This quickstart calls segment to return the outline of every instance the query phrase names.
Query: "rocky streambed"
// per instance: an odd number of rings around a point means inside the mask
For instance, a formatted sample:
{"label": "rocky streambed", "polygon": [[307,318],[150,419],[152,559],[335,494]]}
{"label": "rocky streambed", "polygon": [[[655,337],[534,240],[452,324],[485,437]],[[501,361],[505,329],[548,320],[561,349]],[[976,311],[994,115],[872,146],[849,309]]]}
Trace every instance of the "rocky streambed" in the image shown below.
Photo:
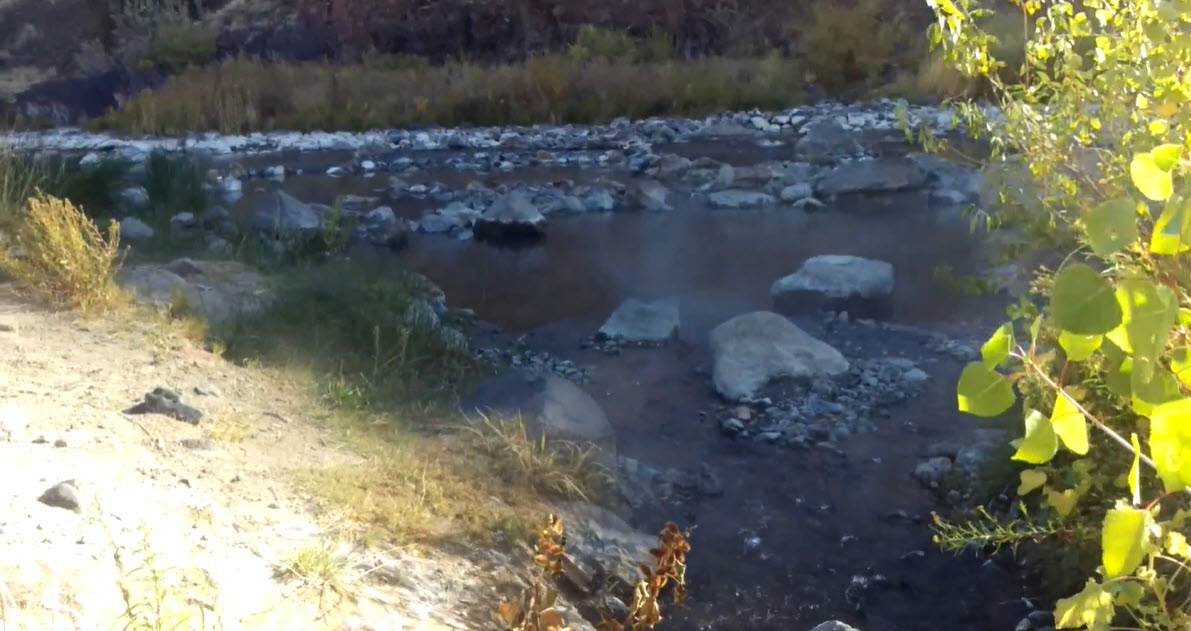
{"label": "rocky streambed", "polygon": [[[6,137],[11,144],[70,152],[85,164],[113,154],[138,159],[153,149],[207,150],[218,158],[210,185],[225,203],[199,214],[174,215],[167,229],[171,237],[217,254],[250,237],[279,247],[339,227],[353,240],[352,258],[382,273],[402,266],[422,273],[441,289],[432,302],[434,309],[469,308],[482,324],[470,332],[474,348],[508,368],[464,401],[464,411],[492,408],[520,411],[550,435],[598,443],[611,458],[625,523],[649,533],[669,519],[694,527],[689,606],[669,612],[668,629],[804,629],[834,618],[867,630],[1045,628],[1014,566],[942,555],[930,546],[929,516],[952,481],[969,477],[1010,438],[997,426],[961,416],[955,409],[954,380],[990,326],[1000,318],[1004,297],[965,298],[941,289],[933,278],[941,267],[963,274],[984,265],[984,245],[969,233],[963,207],[981,203],[982,174],[905,146],[893,102],[867,106],[824,105],[775,114],[732,114],[701,121],[624,121],[602,128],[390,131],[359,135],[271,135],[124,140],[71,132]],[[228,317],[243,290],[184,263],[130,272],[128,283],[144,295],[165,299],[179,289],[194,292],[216,317]],[[125,237],[151,239],[155,230],[137,214],[145,199],[134,181],[126,192]],[[944,133],[952,117],[945,111],[910,107],[911,119]]]}

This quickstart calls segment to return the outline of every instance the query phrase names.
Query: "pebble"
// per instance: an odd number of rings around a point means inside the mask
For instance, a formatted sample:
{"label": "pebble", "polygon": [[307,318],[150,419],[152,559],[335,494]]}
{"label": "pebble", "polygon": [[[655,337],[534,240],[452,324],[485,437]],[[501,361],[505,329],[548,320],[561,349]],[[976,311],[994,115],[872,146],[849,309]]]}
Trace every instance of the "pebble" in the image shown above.
{"label": "pebble", "polygon": [[78,513],[82,512],[82,498],[76,481],[72,479],[60,482],[52,486],[42,493],[38,501],[48,506],[66,509]]}
{"label": "pebble", "polygon": [[201,384],[195,386],[194,389],[195,394],[201,396],[207,396],[218,397],[220,393],[216,387],[209,384]]}
{"label": "pebble", "polygon": [[55,447],[78,447],[91,444],[95,442],[95,435],[91,430],[85,429],[74,429],[68,430],[57,436],[53,443]]}
{"label": "pebble", "polygon": [[14,333],[18,333],[18,327],[16,323],[10,322],[0,321],[0,332]]}

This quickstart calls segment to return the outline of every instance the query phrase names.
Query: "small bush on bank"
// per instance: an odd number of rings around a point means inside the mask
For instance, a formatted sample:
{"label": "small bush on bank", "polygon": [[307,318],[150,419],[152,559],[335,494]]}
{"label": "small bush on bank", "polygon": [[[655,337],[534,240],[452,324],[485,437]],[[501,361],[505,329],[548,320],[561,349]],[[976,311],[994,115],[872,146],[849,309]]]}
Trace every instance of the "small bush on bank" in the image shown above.
{"label": "small bush on bank", "polygon": [[68,308],[78,307],[85,311],[101,310],[114,306],[121,295],[113,280],[120,261],[119,228],[115,223],[110,224],[106,237],[80,208],[65,200],[39,193],[28,201],[27,209],[16,226],[12,246],[0,251],[0,266],[12,274],[23,287],[55,307]]}
{"label": "small bush on bank", "polygon": [[883,0],[849,0],[849,2],[813,2],[807,21],[796,28],[799,39],[798,47],[813,81],[830,90],[837,90],[847,87],[869,87],[884,80],[893,69],[904,64],[918,45],[918,35],[910,26],[902,13]]}

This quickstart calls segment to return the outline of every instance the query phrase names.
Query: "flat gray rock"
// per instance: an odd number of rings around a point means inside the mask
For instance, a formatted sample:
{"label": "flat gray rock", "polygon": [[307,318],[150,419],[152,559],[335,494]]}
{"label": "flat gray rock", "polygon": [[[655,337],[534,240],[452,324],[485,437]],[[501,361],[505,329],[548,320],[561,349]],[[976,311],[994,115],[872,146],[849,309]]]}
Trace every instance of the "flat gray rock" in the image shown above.
{"label": "flat gray rock", "polygon": [[752,398],[769,382],[783,378],[835,377],[849,370],[849,362],[836,349],[805,332],[785,317],[773,312],[755,312],[736,317],[721,324],[711,331],[710,341],[714,359],[713,382],[715,389],[728,400],[735,401]]}
{"label": "flat gray rock", "polygon": [[126,240],[131,241],[147,240],[154,237],[155,233],[152,227],[136,217],[128,216],[120,220],[120,237]]}
{"label": "flat gray rock", "polygon": [[763,208],[775,205],[777,201],[773,196],[763,192],[732,189],[711,193],[708,197],[711,204],[717,208],[730,209]]}
{"label": "flat gray rock", "polygon": [[863,149],[853,132],[846,129],[837,121],[829,117],[815,120],[807,124],[803,130],[803,136],[795,145],[795,152],[805,160],[816,163],[831,162],[841,157],[854,156],[862,153]]}
{"label": "flat gray rock", "polygon": [[648,302],[635,299],[628,299],[615,310],[608,320],[599,330],[599,335],[603,337],[634,342],[643,342],[660,343],[670,339],[677,333],[680,323],[679,302],[675,297]]}
{"label": "flat gray rock", "polygon": [[802,313],[821,310],[846,311],[853,316],[869,318],[882,318],[888,316],[891,309],[891,298],[894,287],[894,269],[888,262],[847,255],[822,255],[807,259],[795,273],[775,281],[771,287],[771,294],[780,312]]}
{"label": "flat gray rock", "polygon": [[928,173],[911,160],[903,159],[880,159],[851,162],[841,165],[822,175],[816,182],[816,188],[819,195],[827,196],[860,193],[888,193],[924,187],[928,181]]}
{"label": "flat gray rock", "polygon": [[278,190],[269,194],[259,205],[250,219],[250,225],[258,231],[271,234],[286,235],[316,231],[322,228],[322,219],[319,213],[310,205],[297,199],[283,191]]}
{"label": "flat gray rock", "polygon": [[833,620],[833,621],[824,622],[814,627],[811,631],[859,631],[859,630],[842,622]]}

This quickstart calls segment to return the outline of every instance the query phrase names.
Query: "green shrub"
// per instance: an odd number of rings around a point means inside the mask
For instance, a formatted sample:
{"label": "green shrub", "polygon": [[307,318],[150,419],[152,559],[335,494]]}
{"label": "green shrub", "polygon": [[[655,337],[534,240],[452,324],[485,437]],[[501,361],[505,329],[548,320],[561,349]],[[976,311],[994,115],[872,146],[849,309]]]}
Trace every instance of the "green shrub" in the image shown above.
{"label": "green shrub", "polygon": [[173,74],[193,65],[201,65],[211,60],[216,52],[216,31],[199,24],[186,21],[170,21],[157,26],[152,38],[145,50],[137,55],[135,63],[138,67],[149,69],[159,69]]}
{"label": "green shrub", "polygon": [[[1120,626],[1174,631],[1191,625],[1190,549],[1186,540],[1191,460],[1191,281],[1184,270],[1191,264],[1191,183],[1188,150],[1191,146],[1191,46],[1187,46],[1191,7],[1187,2],[1123,2],[1095,0],[1024,3],[1022,8],[1036,25],[1028,39],[1024,72],[1010,81],[994,52],[998,42],[981,26],[990,14],[971,0],[937,0],[931,3],[939,18],[930,35],[956,69],[988,83],[1002,113],[994,118],[971,106],[962,107],[963,117],[977,134],[994,140],[992,159],[1006,162],[1010,154],[1025,156],[1030,176],[1004,192],[1000,216],[1025,229],[1026,246],[1068,255],[1056,272],[1042,269],[1033,289],[1039,302],[1024,299],[1010,310],[1012,320],[996,331],[982,349],[982,360],[966,366],[958,384],[959,409],[978,416],[997,417],[1022,400],[1025,432],[1012,459],[1025,465],[1018,488],[1024,516],[1006,526],[986,518],[966,525],[939,521],[939,541],[950,546],[1029,542],[1054,564],[1049,585],[1061,584],[1079,593],[1056,602],[1056,627],[1100,631]],[[1079,563],[1077,556],[1092,551],[1095,563]]]}
{"label": "green shrub", "polygon": [[809,19],[795,29],[799,39],[798,46],[811,79],[829,90],[833,90],[860,85],[871,85],[880,81],[898,65],[904,63],[915,41],[904,15],[883,0],[850,0],[846,2],[816,2],[811,5]]}

